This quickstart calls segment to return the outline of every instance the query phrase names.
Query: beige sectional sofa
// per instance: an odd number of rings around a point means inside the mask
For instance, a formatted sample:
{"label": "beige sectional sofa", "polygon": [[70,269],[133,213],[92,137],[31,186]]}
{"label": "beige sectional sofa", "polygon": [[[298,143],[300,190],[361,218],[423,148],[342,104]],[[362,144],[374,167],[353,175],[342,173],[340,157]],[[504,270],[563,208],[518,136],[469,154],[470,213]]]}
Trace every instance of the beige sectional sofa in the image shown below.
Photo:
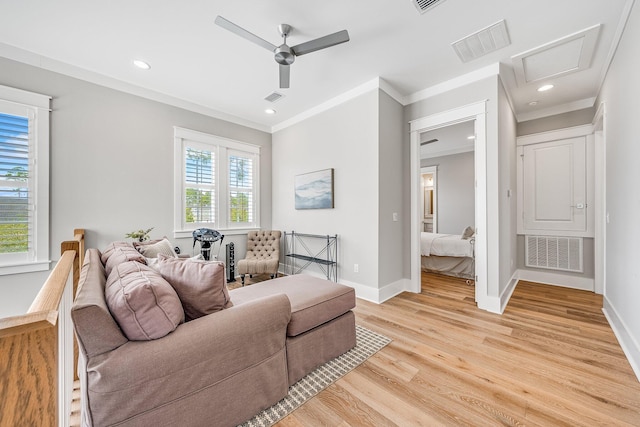
{"label": "beige sectional sofa", "polygon": [[[96,249],[89,249],[86,254],[78,289],[72,310],[72,317],[80,351],[79,374],[81,384],[82,426],[231,426],[239,424],[285,397],[289,387],[316,367],[355,346],[355,320],[351,310],[355,305],[354,289],[328,281],[301,275],[283,277],[230,291],[224,308],[185,322],[174,313],[175,308],[157,302],[150,310],[164,319],[150,326],[138,313],[126,280],[119,282],[113,276],[126,275],[135,261],[124,258],[109,261],[110,275],[105,271],[104,255]],[[118,290],[125,300],[130,320],[122,320],[122,313],[117,314],[123,327],[112,315],[113,293],[107,298],[114,283],[120,283]],[[159,338],[127,338],[138,331],[157,333],[160,322],[176,329]],[[148,266],[134,266],[141,281],[156,277]],[[152,290],[153,298],[164,298],[157,291]]]}

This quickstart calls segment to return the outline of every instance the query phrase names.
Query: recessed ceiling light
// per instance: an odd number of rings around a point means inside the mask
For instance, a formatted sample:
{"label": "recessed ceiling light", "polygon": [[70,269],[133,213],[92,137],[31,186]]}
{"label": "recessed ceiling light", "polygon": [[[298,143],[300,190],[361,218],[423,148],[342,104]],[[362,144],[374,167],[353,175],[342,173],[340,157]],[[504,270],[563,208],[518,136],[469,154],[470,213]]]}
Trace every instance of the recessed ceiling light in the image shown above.
{"label": "recessed ceiling light", "polygon": [[271,115],[275,114],[276,112],[276,110],[269,108],[267,109],[265,109],[265,113]]}
{"label": "recessed ceiling light", "polygon": [[547,84],[542,86],[537,89],[540,93],[541,92],[547,91],[553,88],[555,86],[551,84]]}
{"label": "recessed ceiling light", "polygon": [[147,62],[140,60],[134,60],[133,63],[135,66],[141,69],[147,70],[151,68],[151,67]]}
{"label": "recessed ceiling light", "polygon": [[472,140],[476,138],[475,137],[474,135],[471,135],[467,137],[468,140]]}
{"label": "recessed ceiling light", "polygon": [[534,101],[536,100],[529,102],[528,105],[531,106],[536,106],[538,103],[538,101]]}

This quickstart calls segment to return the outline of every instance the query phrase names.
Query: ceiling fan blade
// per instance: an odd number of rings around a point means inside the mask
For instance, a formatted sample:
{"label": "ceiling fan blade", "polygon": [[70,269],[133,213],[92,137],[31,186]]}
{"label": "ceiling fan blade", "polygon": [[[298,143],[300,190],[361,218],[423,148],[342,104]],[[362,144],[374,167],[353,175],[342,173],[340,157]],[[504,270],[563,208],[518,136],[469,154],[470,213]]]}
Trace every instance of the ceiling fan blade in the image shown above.
{"label": "ceiling fan blade", "polygon": [[275,51],[276,46],[269,42],[259,37],[237,25],[218,15],[215,20],[216,24],[250,41],[271,51]]}
{"label": "ceiling fan blade", "polygon": [[280,88],[289,88],[290,86],[290,67],[291,66],[287,65],[280,64],[279,68],[279,72]]}
{"label": "ceiling fan blade", "polygon": [[296,56],[299,56],[329,47],[346,42],[350,40],[349,35],[347,30],[343,30],[338,32],[322,37],[291,47],[291,49]]}

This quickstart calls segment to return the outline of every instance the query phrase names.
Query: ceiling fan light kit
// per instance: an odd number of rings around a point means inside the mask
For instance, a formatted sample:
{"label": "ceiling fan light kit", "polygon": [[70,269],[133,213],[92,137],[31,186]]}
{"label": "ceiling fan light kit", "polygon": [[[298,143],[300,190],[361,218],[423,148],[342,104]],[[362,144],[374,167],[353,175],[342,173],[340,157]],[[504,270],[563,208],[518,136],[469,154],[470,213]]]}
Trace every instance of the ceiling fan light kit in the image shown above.
{"label": "ceiling fan light kit", "polygon": [[287,45],[286,40],[293,28],[287,24],[279,24],[278,29],[283,40],[283,42],[280,46],[276,46],[235,24],[218,15],[215,20],[216,24],[248,40],[273,52],[275,61],[279,64],[279,88],[290,88],[290,65],[294,63],[296,57],[319,50],[349,41],[349,36],[347,30],[343,30],[338,32],[290,47]]}

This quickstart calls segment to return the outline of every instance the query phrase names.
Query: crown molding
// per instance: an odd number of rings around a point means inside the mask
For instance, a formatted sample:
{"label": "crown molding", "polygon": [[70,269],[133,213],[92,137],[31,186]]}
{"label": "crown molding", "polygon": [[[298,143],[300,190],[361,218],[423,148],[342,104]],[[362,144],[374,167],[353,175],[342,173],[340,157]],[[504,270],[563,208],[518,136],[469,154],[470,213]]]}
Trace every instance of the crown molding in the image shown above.
{"label": "crown molding", "polygon": [[253,122],[236,116],[152,90],[110,77],[47,57],[0,42],[0,56],[12,60],[75,78],[109,88],[179,108],[261,131],[270,132],[269,126]]}

